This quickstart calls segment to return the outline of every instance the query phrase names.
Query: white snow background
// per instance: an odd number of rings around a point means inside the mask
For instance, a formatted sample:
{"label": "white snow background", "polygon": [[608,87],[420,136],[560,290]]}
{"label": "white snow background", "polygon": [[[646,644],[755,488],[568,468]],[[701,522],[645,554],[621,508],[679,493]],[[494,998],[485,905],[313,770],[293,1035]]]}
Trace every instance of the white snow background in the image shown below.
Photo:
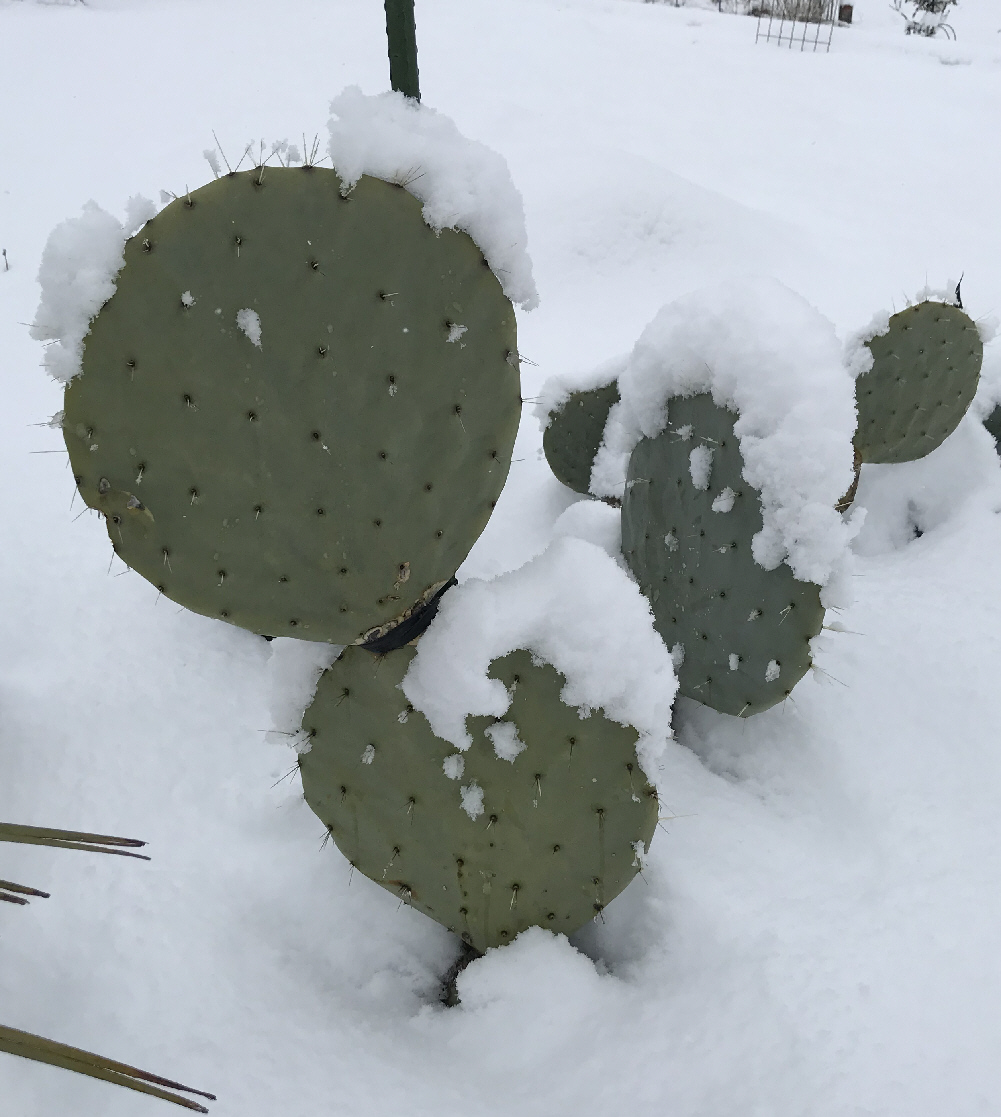
{"label": "white snow background", "polygon": [[[460,978],[461,1008],[438,1006],[437,981],[454,956],[448,934],[348,868],[285,774],[295,755],[269,739],[269,645],[254,636],[180,610],[114,560],[100,519],[80,513],[58,432],[39,425],[62,405],[26,328],[38,305],[37,271],[48,232],[91,200],[119,215],[129,197],[204,183],[213,128],[231,157],[249,140],[324,136],[330,99],[349,84],[375,94],[388,86],[382,3],[372,0],[97,0],[70,6],[0,0],[0,240],[11,270],[0,269],[0,503],[5,531],[0,549],[0,819],[148,838],[153,862],[0,845],[1,875],[52,891],[52,898],[0,913],[0,1019],[216,1091],[215,1117],[313,1117],[317,1114],[560,1117],[583,1110],[677,1117],[964,1117],[1001,1111],[1001,747],[997,706],[1001,643],[1001,471],[991,440],[972,418],[922,463],[865,468],[857,500],[869,513],[856,543],[855,601],[825,638],[817,667],[782,708],[739,722],[681,700],[659,778],[665,815],[642,876],[571,944],[538,930],[472,964]],[[754,45],[754,19],[631,0],[417,0],[423,98],[506,159],[524,201],[540,308],[519,318],[526,398],[550,375],[573,375],[628,350],[661,305],[689,291],[751,271],[773,275],[831,318],[843,338],[917,289],[965,272],[964,295],[975,317],[1001,311],[998,121],[1001,117],[1001,11],[994,0],[962,0],[951,18],[958,41],[908,39],[883,0],[857,0],[855,26],[837,30],[829,56]],[[508,487],[461,577],[489,577],[519,566],[549,545],[557,519],[577,498],[549,476],[528,404]],[[121,1117],[173,1110],[123,1090],[0,1054],[0,1107],[6,1117]],[[608,528],[584,511],[570,518],[605,539]],[[996,393],[998,341],[985,358]]]}

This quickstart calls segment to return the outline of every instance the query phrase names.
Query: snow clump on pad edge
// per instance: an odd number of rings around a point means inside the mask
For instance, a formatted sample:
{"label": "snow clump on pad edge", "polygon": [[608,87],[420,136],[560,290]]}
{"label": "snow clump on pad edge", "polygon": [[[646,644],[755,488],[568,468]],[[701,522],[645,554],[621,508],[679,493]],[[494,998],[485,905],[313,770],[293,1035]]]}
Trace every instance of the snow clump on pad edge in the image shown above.
{"label": "snow clump on pad edge", "polygon": [[670,654],[654,628],[649,604],[619,564],[598,545],[566,535],[553,541],[545,552],[518,569],[491,580],[470,579],[444,596],[436,619],[422,638],[401,687],[409,702],[426,717],[434,733],[464,751],[472,742],[465,723],[468,715],[503,716],[511,704],[511,696],[500,681],[487,677],[491,663],[521,648],[555,667],[567,680],[560,698],[584,717],[599,708],[611,720],[638,730],[637,755],[647,777],[653,781],[659,757],[671,732],[671,711],[677,685]]}
{"label": "snow clump on pad edge", "polygon": [[[891,317],[897,312],[883,308],[876,312],[865,326],[855,331],[845,343],[845,359],[856,378],[871,370],[873,366],[873,357],[867,343],[889,332]],[[927,285],[906,301],[908,307],[918,305],[926,301],[937,302],[954,306],[959,287],[953,280],[949,280],[944,287],[932,287]],[[997,315],[992,313],[973,319],[982,344],[986,346],[997,337],[1001,323]]]}
{"label": "snow clump on pad edge", "polygon": [[124,250],[127,240],[157,213],[156,204],[137,194],[127,202],[125,221],[121,222],[91,200],[86,204],[81,215],[61,222],[50,235],[45,246],[37,279],[41,287],[41,300],[29,333],[33,339],[47,343],[43,365],[54,379],[66,384],[80,372],[84,341],[93,318],[114,293],[116,277],[124,265]]}
{"label": "snow clump on pad edge", "polygon": [[618,380],[628,364],[631,355],[627,353],[603,362],[587,373],[557,374],[549,377],[542,386],[533,413],[540,423],[540,429],[545,430],[574,393],[603,388]]}
{"label": "snow clump on pad edge", "polygon": [[539,304],[528,251],[523,202],[503,157],[481,143],[465,138],[449,118],[397,92],[368,96],[352,85],[331,101],[329,155],[348,192],[364,174],[401,185],[422,203],[424,220],[436,233],[445,228],[464,230],[477,244],[498,279],[507,298],[529,311]]}
{"label": "snow clump on pad edge", "polygon": [[848,367],[833,324],[801,297],[773,278],[756,277],[724,283],[690,294],[662,308],[640,336],[619,379],[620,403],[612,408],[592,473],[591,488],[596,495],[622,497],[631,451],[643,437],[654,437],[669,425],[669,399],[709,392],[715,403],[739,413],[735,428],[744,462],[743,478],[760,493],[763,527],[752,540],[753,558],[769,571],[786,561],[796,578],[825,587],[824,605],[846,603],[851,541],[861,523],[844,520],[834,507],[853,481],[853,440],[856,424],[853,369]]}

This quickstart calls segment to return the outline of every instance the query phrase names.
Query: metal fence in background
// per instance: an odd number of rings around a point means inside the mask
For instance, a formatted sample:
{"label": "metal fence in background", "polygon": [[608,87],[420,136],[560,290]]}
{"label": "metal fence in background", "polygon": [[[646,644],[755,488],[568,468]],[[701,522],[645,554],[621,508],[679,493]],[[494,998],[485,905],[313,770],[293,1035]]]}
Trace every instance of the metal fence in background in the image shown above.
{"label": "metal fence in background", "polygon": [[750,7],[750,14],[757,16],[756,42],[762,40],[793,49],[817,51],[823,49],[826,53],[830,48],[834,26],[838,16],[838,0],[757,0]]}

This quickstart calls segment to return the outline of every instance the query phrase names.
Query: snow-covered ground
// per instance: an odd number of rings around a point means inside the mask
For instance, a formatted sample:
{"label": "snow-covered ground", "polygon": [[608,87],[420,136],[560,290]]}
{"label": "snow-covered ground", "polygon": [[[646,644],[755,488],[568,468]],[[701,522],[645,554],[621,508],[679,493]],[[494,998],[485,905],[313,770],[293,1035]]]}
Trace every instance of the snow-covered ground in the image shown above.
{"label": "snow-covered ground", "polygon": [[[869,515],[856,544],[855,600],[788,704],[742,722],[680,700],[660,782],[666,813],[643,875],[572,944],[537,930],[472,964],[460,978],[461,1007],[440,1007],[437,982],[455,954],[450,935],[349,869],[301,798],[290,753],[269,740],[270,649],[262,639],[178,609],[111,556],[103,524],[76,504],[59,433],[41,425],[61,404],[27,331],[39,299],[35,278],[47,233],[91,198],[121,216],[129,196],[198,185],[212,175],[202,156],[215,131],[228,153],[253,140],[323,134],[330,99],[350,83],[374,93],[387,86],[382,4],[375,0],[96,0],[72,6],[0,0],[0,248],[0,350],[3,372],[0,696],[0,819],[148,838],[152,863],[3,845],[1,875],[51,890],[53,898],[0,913],[0,1022],[81,1045],[216,1092],[215,1117],[314,1117],[315,1113],[557,1117],[586,1110],[683,1117],[964,1117],[1001,1110],[1001,745],[996,704],[1001,653],[1001,471],[991,440],[972,417],[931,457],[909,466],[865,467],[858,496]],[[1001,117],[1001,12],[995,0],[962,0],[951,19],[958,41],[909,39],[884,0],[857,0],[853,27],[835,30],[831,54],[797,53],[754,42],[754,19],[633,0],[417,0],[423,98],[505,157],[524,198],[540,308],[519,318],[527,398],[552,374],[570,374],[626,351],[663,302],[752,270],[782,280],[834,322],[843,337],[925,285],[959,277],[974,317],[1001,311],[998,121]],[[550,477],[528,405],[507,491],[461,575],[493,576],[538,555],[575,496]],[[0,1054],[0,1108],[14,1117],[131,1117],[163,1103]],[[1001,373],[998,341],[987,347],[986,370]]]}

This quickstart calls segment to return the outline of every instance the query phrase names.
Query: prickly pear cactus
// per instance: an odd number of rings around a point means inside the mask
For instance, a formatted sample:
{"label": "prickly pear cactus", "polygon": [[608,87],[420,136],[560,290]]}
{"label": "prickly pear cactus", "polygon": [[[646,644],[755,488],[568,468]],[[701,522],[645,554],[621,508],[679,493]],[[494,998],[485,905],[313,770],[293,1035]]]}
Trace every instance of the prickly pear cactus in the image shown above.
{"label": "prickly pear cactus", "polygon": [[891,316],[888,331],[866,342],[874,358],[873,368],[857,380],[858,430],[854,441],[860,463],[895,463],[919,459],[938,447],[959,425],[977,390],[984,348],[975,323],[958,307],[940,302],[926,301]]}
{"label": "prickly pear cactus", "polygon": [[260,633],[348,644],[420,607],[453,575],[486,523],[506,478],[521,409],[515,318],[511,305],[470,236],[445,229],[438,236],[422,220],[420,202],[400,187],[365,176],[345,198],[337,174],[324,168],[268,168],[229,175],[171,203],[128,242],[116,292],[93,321],[79,374],[65,392],[64,433],[77,483],[87,504],[105,514],[111,542],[122,559],[179,604]]}
{"label": "prickly pear cactus", "polygon": [[995,440],[996,448],[1001,447],[1001,403],[993,408],[983,421],[985,427]]}
{"label": "prickly pear cactus", "polygon": [[597,710],[585,719],[559,699],[565,680],[551,665],[535,665],[529,652],[516,651],[495,662],[490,672],[513,692],[512,704],[502,721],[479,716],[467,720],[474,744],[463,754],[433,734],[423,715],[411,709],[398,685],[416,651],[408,646],[377,660],[361,649],[349,647],[321,679],[316,696],[302,723],[312,747],[299,759],[305,797],[351,865],[396,896],[457,933],[478,951],[506,943],[532,924],[569,934],[600,913],[636,874],[657,822],[657,796],[640,771],[635,752],[636,732],[609,721]]}
{"label": "prickly pear cactus", "polygon": [[552,414],[543,436],[543,447],[548,462],[555,476],[564,484],[579,493],[588,494],[593,462],[601,443],[609,411],[619,400],[617,381],[604,386],[586,391],[573,392],[561,409]]}
{"label": "prickly pear cactus", "polygon": [[796,580],[786,564],[767,571],[753,560],[750,541],[763,526],[758,493],[742,479],[743,460],[733,426],[738,416],[714,404],[710,394],[669,401],[669,427],[656,437],[641,440],[631,456],[622,508],[622,548],[627,561],[652,607],[657,628],[668,647],[678,648],[679,693],[727,714],[747,717],[783,700],[811,665],[810,641],[822,628],[824,614],[817,585]]}

